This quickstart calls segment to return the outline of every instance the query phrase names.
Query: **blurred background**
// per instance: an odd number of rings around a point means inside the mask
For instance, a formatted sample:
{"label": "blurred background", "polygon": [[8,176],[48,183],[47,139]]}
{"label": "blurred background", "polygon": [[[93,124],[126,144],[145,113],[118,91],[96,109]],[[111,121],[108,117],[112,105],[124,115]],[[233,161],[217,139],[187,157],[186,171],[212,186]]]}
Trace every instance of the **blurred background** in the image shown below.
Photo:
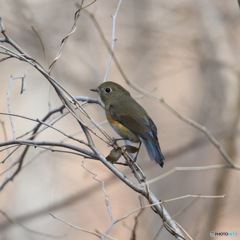
{"label": "blurred background", "polygon": [[[151,94],[163,99],[183,115],[190,118],[209,129],[236,164],[240,165],[240,138],[239,134],[240,100],[239,63],[240,57],[240,11],[237,1],[203,0],[199,1],[181,0],[157,1],[130,0],[122,2],[116,21],[115,44],[115,53],[122,67],[130,80],[147,91],[155,90]],[[97,174],[97,178],[105,182],[105,188],[108,194],[114,219],[122,217],[140,206],[138,195],[121,182],[105,167],[99,162],[68,154],[46,151],[39,148],[31,148],[25,159],[26,165],[13,181],[7,184],[0,194],[0,236],[2,240],[29,239],[96,239],[93,235],[72,228],[48,215],[51,213],[81,228],[104,233],[110,224],[110,220],[101,186],[81,165],[83,161],[86,168]],[[166,208],[172,216],[188,206],[175,220],[188,232],[193,239],[210,239],[210,231],[221,232],[240,232],[239,224],[240,218],[239,190],[240,172],[232,169],[216,169],[204,171],[178,171],[161,180],[150,185],[152,191],[161,201],[189,194],[216,195],[226,194],[226,198],[216,199],[199,199],[189,206],[193,200],[188,198],[164,204]],[[27,53],[47,68],[56,56],[62,40],[68,33],[73,23],[76,6],[76,0],[30,1],[26,0],[16,1],[0,0],[0,13],[7,32]],[[171,113],[159,103],[144,97],[137,100],[147,111],[157,126],[159,141],[166,160],[163,169],[149,160],[145,148],[141,149],[138,161],[149,180],[167,172],[175,167],[207,166],[227,163],[203,133],[183,122]],[[68,40],[61,55],[52,72],[52,76],[70,92],[75,96],[97,97],[89,88],[95,88],[103,81],[109,54],[88,14],[83,10],[77,24],[77,30]],[[31,66],[14,59],[0,62],[0,112],[7,112],[7,94],[11,76],[18,77],[26,74],[26,90],[20,95],[21,79],[14,80],[10,93],[11,112],[40,120],[52,109],[61,106],[61,102],[45,78]],[[163,221],[150,209],[145,209],[139,220],[136,239],[175,239],[164,229],[156,236]],[[95,15],[109,44],[112,38],[112,17],[117,7],[118,1],[99,0],[86,9]],[[118,239],[130,239],[136,213],[115,225],[108,235]],[[128,89],[133,97],[141,95],[126,84],[113,61],[107,79],[116,82]],[[79,126],[71,116],[67,116],[55,125],[70,135],[80,131]],[[34,128],[35,123],[19,118],[13,118],[17,137]],[[86,109],[98,123],[106,120],[103,108],[90,103]],[[35,139],[62,141],[64,136],[52,130],[46,130]],[[9,117],[0,115],[0,119],[4,123],[8,140],[13,138]],[[106,157],[111,149],[95,138],[96,145]],[[129,167],[117,166],[125,175],[134,180]],[[118,136],[106,122],[101,125],[114,137]],[[44,44],[47,57],[46,60],[40,41],[32,27],[36,30]],[[2,125],[0,131],[0,142],[5,141]],[[7,168],[9,162],[0,165],[1,173]],[[1,162],[7,155],[7,151],[0,152]],[[20,153],[21,149],[12,155],[13,162]],[[80,132],[75,136],[84,140],[84,135]],[[1,174],[0,181],[4,181],[6,174]],[[85,6],[92,1],[84,1]],[[3,211],[11,220],[4,216]],[[30,229],[26,229],[18,223]]]}

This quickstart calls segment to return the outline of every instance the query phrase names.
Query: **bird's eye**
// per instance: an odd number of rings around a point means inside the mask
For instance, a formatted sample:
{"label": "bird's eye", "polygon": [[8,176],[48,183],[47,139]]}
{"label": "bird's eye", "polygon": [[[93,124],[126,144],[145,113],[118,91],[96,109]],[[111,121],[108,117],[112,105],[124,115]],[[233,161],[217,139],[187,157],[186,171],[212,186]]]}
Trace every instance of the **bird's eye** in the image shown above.
{"label": "bird's eye", "polygon": [[110,88],[106,88],[105,91],[107,93],[109,93],[113,90]]}

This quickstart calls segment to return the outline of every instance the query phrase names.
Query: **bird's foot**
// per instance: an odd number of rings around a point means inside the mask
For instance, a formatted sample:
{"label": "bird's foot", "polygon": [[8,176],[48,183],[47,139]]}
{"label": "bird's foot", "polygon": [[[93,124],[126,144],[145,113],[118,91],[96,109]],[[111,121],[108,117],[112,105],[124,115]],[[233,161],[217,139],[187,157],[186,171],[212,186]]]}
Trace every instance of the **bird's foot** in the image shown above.
{"label": "bird's foot", "polygon": [[125,138],[112,138],[112,142],[110,142],[109,141],[108,146],[112,146],[118,142],[116,141],[123,140],[129,140]]}

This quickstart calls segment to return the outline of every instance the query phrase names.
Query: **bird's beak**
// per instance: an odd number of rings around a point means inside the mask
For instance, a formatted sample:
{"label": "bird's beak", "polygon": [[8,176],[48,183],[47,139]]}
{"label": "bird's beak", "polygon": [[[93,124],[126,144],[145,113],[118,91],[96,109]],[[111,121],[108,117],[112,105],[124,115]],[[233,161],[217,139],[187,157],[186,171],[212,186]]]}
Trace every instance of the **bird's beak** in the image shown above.
{"label": "bird's beak", "polygon": [[90,89],[90,90],[95,92],[99,92],[99,90],[97,89]]}

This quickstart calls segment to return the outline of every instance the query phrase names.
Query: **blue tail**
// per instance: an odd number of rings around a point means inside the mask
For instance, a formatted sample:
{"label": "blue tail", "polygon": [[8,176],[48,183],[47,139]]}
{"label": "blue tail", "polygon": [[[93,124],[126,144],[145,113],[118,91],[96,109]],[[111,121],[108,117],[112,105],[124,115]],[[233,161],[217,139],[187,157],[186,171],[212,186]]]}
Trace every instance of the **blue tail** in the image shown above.
{"label": "blue tail", "polygon": [[155,145],[151,142],[150,141],[145,139],[141,137],[140,138],[140,139],[144,145],[147,150],[149,156],[152,161],[153,159],[156,163],[160,164],[160,165],[162,168],[164,163],[163,160],[165,159],[161,151],[159,144]]}

